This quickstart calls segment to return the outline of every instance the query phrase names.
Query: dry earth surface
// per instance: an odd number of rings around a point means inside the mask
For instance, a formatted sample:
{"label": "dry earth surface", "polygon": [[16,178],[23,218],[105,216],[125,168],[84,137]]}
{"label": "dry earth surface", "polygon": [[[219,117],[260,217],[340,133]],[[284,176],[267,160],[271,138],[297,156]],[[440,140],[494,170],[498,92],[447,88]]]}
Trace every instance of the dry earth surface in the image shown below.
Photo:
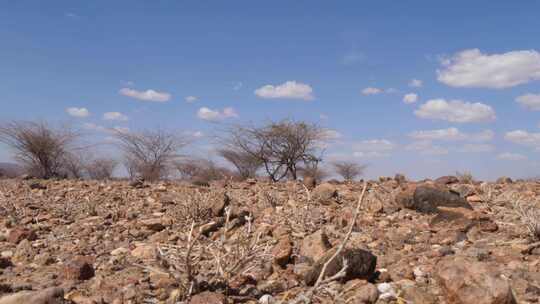
{"label": "dry earth surface", "polygon": [[[49,304],[58,303],[342,303],[449,303],[482,304],[538,303],[540,292],[540,253],[516,209],[539,208],[540,184],[535,182],[501,180],[496,183],[462,183],[449,176],[436,181],[410,182],[397,178],[368,182],[356,223],[354,215],[364,183],[326,183],[315,186],[298,182],[273,183],[251,180],[243,182],[215,182],[208,187],[176,182],[144,183],[55,180],[32,180],[12,179],[0,180],[0,304],[27,303]],[[352,232],[342,251],[332,258],[352,225]],[[325,263],[327,267],[323,281],[316,282]]]}

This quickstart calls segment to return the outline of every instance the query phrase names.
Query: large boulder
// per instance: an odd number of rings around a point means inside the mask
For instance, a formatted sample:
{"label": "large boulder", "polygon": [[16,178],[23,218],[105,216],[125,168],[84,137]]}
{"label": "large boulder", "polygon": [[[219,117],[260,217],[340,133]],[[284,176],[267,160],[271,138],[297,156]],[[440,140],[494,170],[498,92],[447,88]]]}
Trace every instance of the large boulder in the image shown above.
{"label": "large boulder", "polygon": [[440,184],[447,185],[454,184],[459,182],[459,179],[455,176],[441,176],[435,180],[435,182]]}
{"label": "large boulder", "polygon": [[436,276],[443,290],[443,294],[448,302],[452,304],[516,304],[510,284],[492,267],[485,263],[475,261],[460,257],[445,259],[438,263]]}
{"label": "large boulder", "polygon": [[[343,280],[346,281],[353,279],[363,279],[367,280],[373,277],[376,267],[377,257],[370,252],[369,251],[357,248],[345,248],[331,261],[326,269],[325,276],[326,277],[332,276],[338,273],[344,266],[344,260],[348,261],[347,262],[346,274]],[[310,268],[304,275],[304,282],[310,286],[315,284],[326,262],[328,262],[335,253],[337,249],[336,247],[328,252],[313,265]]]}
{"label": "large boulder", "polygon": [[40,291],[24,291],[20,292],[0,298],[0,304],[57,304],[64,303],[64,292],[62,288],[50,288]]}
{"label": "large boulder", "polygon": [[417,186],[411,186],[400,192],[396,197],[396,203],[402,207],[415,210],[424,213],[436,213],[439,211],[439,207],[462,208],[473,210],[472,206],[468,203],[466,199],[462,197],[457,193],[451,191],[445,187],[443,187],[432,185],[421,185]]}

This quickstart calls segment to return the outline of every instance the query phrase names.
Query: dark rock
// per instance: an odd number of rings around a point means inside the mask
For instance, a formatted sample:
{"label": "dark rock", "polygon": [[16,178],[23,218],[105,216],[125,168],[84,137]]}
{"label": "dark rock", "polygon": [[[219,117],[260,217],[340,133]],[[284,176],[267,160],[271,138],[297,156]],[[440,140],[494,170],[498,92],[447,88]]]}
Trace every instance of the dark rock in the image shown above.
{"label": "dark rock", "polygon": [[[343,267],[343,262],[346,258],[348,266],[346,270],[346,274],[343,280],[345,281],[353,279],[363,279],[368,280],[372,278],[376,267],[377,257],[370,252],[359,248],[346,248],[334,259],[330,263],[327,268],[325,273],[325,277],[332,276],[338,273]],[[320,274],[325,263],[334,255],[336,248],[329,251],[311,267],[309,271],[304,275],[304,280],[307,285],[314,285]]]}
{"label": "dark rock", "polygon": [[414,187],[410,187],[399,193],[396,197],[396,203],[403,207],[425,213],[435,213],[439,211],[437,207],[464,208],[472,210],[473,208],[466,200],[456,193],[443,188],[424,185]]}
{"label": "dark rock", "polygon": [[459,179],[455,176],[441,176],[434,181],[439,184],[448,185],[452,184],[460,182],[459,181]]}

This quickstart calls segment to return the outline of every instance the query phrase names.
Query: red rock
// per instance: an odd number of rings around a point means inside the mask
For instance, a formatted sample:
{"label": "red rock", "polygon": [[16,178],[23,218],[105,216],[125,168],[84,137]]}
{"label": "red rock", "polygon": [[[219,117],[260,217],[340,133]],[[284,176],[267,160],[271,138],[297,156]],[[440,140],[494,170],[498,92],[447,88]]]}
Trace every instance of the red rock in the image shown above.
{"label": "red rock", "polygon": [[31,241],[33,241],[37,239],[37,235],[36,234],[33,230],[22,228],[13,228],[15,229],[11,230],[7,238],[7,241],[11,243],[17,244],[23,240],[25,239]]}
{"label": "red rock", "polygon": [[225,304],[229,303],[226,298],[225,295],[218,293],[206,291],[195,295],[191,298],[191,299],[189,303],[192,304]]}
{"label": "red rock", "polygon": [[445,298],[449,303],[470,304],[515,304],[516,301],[509,283],[505,279],[501,278],[499,273],[488,264],[460,258],[446,259],[438,263],[436,275],[442,287]]}
{"label": "red rock", "polygon": [[63,278],[69,280],[88,280],[94,276],[94,270],[91,259],[90,257],[80,256],[76,257],[65,265],[63,271]]}
{"label": "red rock", "polygon": [[285,236],[286,237],[282,237],[272,250],[273,262],[280,266],[283,267],[289,262],[293,249],[292,243],[289,237]]}

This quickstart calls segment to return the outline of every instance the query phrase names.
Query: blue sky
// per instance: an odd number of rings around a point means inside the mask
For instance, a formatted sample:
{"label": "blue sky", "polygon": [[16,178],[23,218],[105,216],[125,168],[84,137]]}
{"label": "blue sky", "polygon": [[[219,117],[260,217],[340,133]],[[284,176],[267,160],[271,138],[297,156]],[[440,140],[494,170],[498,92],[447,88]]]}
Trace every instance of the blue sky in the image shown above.
{"label": "blue sky", "polygon": [[[55,122],[69,122],[88,131],[95,140],[108,137],[102,128],[119,127],[135,130],[156,127],[180,129],[199,138],[191,149],[212,157],[207,138],[221,126],[215,123],[256,123],[288,117],[316,122],[334,131],[335,139],[326,150],[327,159],[353,159],[369,165],[368,176],[388,175],[400,172],[418,178],[469,171],[479,178],[489,179],[502,175],[517,177],[537,176],[540,169],[540,114],[540,1],[532,1],[298,1],[21,1],[5,1],[0,4],[0,120],[24,120],[43,119]],[[10,160],[6,147],[0,146],[0,161]]]}

